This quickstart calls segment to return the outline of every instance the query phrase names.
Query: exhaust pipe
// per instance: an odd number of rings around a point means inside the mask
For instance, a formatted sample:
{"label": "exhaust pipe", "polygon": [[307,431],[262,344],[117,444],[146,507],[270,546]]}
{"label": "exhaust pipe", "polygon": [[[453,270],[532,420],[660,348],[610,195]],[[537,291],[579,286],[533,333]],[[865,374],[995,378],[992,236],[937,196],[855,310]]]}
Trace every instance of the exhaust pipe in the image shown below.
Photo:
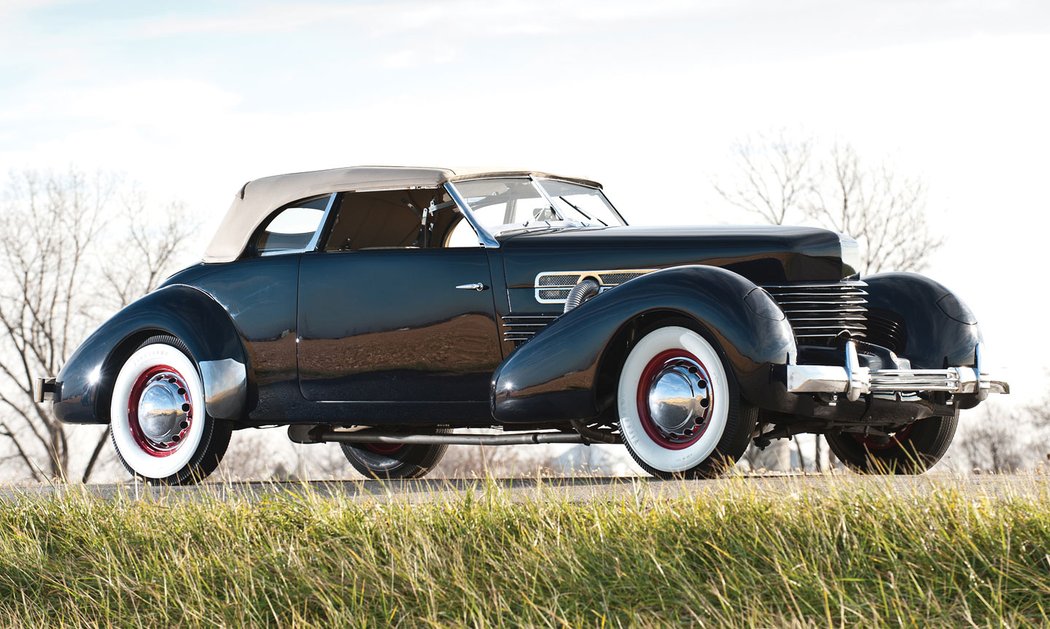
{"label": "exhaust pipe", "polygon": [[289,439],[296,443],[323,443],[327,442],[388,444],[465,445],[517,445],[540,444],[584,444],[589,443],[582,435],[575,433],[551,432],[530,432],[494,435],[474,434],[457,434],[433,435],[396,433],[373,429],[357,430],[336,429],[326,426],[293,425],[288,428]]}

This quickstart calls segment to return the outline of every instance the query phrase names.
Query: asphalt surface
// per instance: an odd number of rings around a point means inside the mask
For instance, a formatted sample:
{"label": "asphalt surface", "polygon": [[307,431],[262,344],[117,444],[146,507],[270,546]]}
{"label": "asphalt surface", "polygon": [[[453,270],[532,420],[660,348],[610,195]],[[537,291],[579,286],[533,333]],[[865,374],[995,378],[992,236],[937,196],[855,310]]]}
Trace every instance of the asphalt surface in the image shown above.
{"label": "asphalt surface", "polygon": [[716,497],[720,492],[740,490],[779,493],[859,491],[891,492],[919,497],[954,488],[975,496],[1008,497],[1012,496],[1035,497],[1050,495],[1050,475],[1019,475],[959,476],[936,474],[914,477],[874,477],[849,474],[830,475],[758,476],[689,481],[662,481],[645,477],[594,477],[523,479],[444,479],[390,482],[369,480],[331,481],[244,482],[209,483],[185,487],[157,487],[137,483],[85,485],[33,485],[0,487],[0,500],[16,500],[82,493],[112,500],[193,500],[211,496],[229,500],[257,500],[284,495],[342,496],[359,502],[437,502],[461,499],[468,494],[494,490],[505,494],[512,500],[547,499],[580,502],[637,497],[664,499],[695,495]]}

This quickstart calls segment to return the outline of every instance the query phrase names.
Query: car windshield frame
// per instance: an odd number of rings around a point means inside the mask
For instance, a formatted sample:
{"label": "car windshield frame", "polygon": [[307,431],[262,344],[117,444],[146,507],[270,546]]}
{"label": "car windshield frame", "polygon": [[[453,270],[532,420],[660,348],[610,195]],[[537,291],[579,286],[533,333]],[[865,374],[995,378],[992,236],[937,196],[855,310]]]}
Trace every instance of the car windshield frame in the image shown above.
{"label": "car windshield frame", "polygon": [[[556,177],[539,177],[530,175],[498,176],[464,179],[457,182],[448,181],[443,185],[477,235],[481,245],[488,248],[499,248],[498,237],[532,231],[567,228],[625,226],[629,224],[611,202],[600,187],[587,185],[580,182]],[[502,229],[494,232],[483,225],[474,213],[474,209],[458,189],[456,183],[483,181],[487,180],[501,180],[528,181],[531,185],[546,202],[559,220],[541,220],[534,225],[526,224],[510,224],[508,229]],[[614,225],[607,225],[600,219],[592,219],[592,223],[566,218],[564,208],[552,198],[549,192],[541,185],[544,180],[578,187],[593,192],[603,203],[618,222]],[[562,198],[558,197],[564,203],[570,206],[577,213],[587,218],[587,214]]]}

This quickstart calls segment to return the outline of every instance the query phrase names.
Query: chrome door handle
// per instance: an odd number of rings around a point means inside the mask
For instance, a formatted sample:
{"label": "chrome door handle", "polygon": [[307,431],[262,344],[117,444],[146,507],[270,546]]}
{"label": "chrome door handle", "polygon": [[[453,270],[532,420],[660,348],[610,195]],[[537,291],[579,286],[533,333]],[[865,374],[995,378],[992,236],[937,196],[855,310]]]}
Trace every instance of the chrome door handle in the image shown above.
{"label": "chrome door handle", "polygon": [[479,283],[473,283],[457,285],[456,288],[462,290],[471,290],[480,292],[486,290],[487,288],[483,283],[477,282]]}

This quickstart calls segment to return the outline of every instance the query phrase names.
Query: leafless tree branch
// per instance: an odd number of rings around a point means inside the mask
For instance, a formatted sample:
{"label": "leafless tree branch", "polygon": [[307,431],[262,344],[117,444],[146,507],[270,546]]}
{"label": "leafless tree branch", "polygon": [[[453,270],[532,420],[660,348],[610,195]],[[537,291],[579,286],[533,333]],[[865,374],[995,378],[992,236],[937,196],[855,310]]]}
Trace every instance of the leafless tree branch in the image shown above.
{"label": "leafless tree branch", "polygon": [[[100,318],[156,287],[170,269],[193,227],[184,221],[175,223],[176,205],[155,211],[141,193],[124,193],[118,177],[101,173],[91,176],[73,170],[62,173],[27,171],[10,175],[0,207],[0,420],[0,433],[15,452],[7,460],[20,462],[32,479],[67,478],[71,447],[66,428],[52,416],[49,409],[33,402],[33,378],[57,373],[84,334],[98,323]],[[99,303],[88,288],[99,278],[122,278],[123,287],[109,303]],[[114,223],[122,230],[120,256],[105,251],[104,229],[111,238]],[[100,452],[98,443],[82,477],[88,478]]]}
{"label": "leafless tree branch", "polygon": [[715,189],[724,200],[737,207],[760,216],[764,220],[772,224],[782,224],[792,215],[801,210],[805,197],[811,193],[814,183],[811,172],[812,142],[807,139],[796,141],[789,140],[783,131],[774,136],[761,135],[736,144],[735,153],[739,174],[735,185],[723,185],[715,182]]}

